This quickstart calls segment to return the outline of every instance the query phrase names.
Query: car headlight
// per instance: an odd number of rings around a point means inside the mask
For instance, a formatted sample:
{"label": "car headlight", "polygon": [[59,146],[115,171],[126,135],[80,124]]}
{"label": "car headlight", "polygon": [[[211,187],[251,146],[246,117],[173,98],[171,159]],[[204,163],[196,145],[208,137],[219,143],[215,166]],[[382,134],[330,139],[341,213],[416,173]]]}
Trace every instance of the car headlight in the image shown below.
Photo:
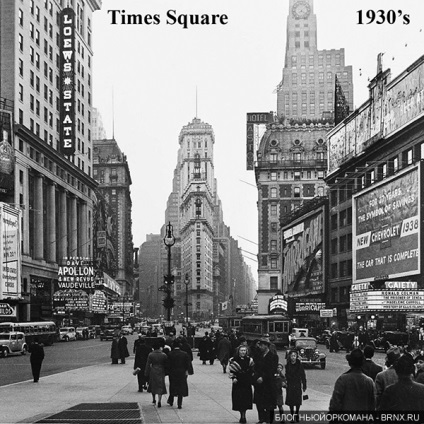
{"label": "car headlight", "polygon": [[300,350],[300,354],[303,355],[304,355],[305,351],[303,348],[301,349]]}

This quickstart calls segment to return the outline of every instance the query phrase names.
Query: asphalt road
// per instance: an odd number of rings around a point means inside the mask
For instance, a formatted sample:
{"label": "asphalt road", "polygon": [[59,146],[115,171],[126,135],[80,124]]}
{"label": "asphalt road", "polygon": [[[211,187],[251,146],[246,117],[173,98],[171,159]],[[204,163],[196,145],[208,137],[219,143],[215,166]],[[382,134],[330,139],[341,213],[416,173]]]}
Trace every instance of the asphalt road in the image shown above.
{"label": "asphalt road", "polygon": [[[102,341],[95,339],[56,343],[52,346],[45,347],[45,359],[42,366],[41,375],[44,376],[101,363],[110,363],[110,353],[111,341]],[[307,383],[309,388],[326,394],[331,395],[336,380],[341,374],[349,369],[345,358],[346,354],[344,351],[330,353],[323,344],[318,346],[327,356],[327,363],[325,371],[318,366],[306,368]],[[15,355],[0,359],[0,386],[11,384],[32,379],[29,354],[25,355]],[[129,351],[132,357],[133,344],[138,335],[127,335]],[[381,353],[376,353],[374,358],[377,363],[384,365],[385,354]],[[280,362],[286,364],[286,351],[278,351]],[[194,361],[200,360],[194,354]],[[204,330],[197,334],[203,335]]]}

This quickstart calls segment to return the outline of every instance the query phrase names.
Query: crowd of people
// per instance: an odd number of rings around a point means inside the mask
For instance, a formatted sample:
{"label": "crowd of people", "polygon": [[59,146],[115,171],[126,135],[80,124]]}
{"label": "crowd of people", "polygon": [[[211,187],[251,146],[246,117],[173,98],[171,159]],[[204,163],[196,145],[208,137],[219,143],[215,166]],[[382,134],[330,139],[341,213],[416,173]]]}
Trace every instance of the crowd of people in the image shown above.
{"label": "crowd of people", "polygon": [[[267,335],[248,344],[245,338],[234,333],[229,334],[206,331],[198,344],[198,357],[201,365],[213,365],[218,360],[223,373],[227,374],[232,381],[231,396],[233,410],[240,413],[239,423],[246,423],[246,410],[252,410],[255,404],[259,423],[271,423],[282,420],[285,405],[294,421],[299,422],[299,414],[303,401],[308,398],[306,374],[302,363],[295,348],[287,351],[285,365],[279,361],[276,349]],[[329,412],[333,413],[362,411],[424,411],[424,354],[421,350],[414,353],[405,348],[392,347],[387,351],[384,369],[373,361],[374,349],[370,344],[347,351],[346,359],[350,369],[336,379],[329,405]],[[177,408],[182,409],[183,399],[189,395],[187,380],[189,375],[193,375],[193,356],[192,349],[183,333],[176,337],[171,331],[169,335],[146,341],[146,335],[140,334],[133,347],[134,359],[134,373],[137,377],[139,393],[145,391],[151,393],[153,404],[160,408],[162,404],[162,396],[168,395],[166,402],[172,407],[176,398]],[[125,363],[125,358],[129,355],[125,336],[121,335],[112,342],[112,363]],[[168,375],[169,381],[168,390],[165,380]],[[275,411],[281,416],[276,419]]]}

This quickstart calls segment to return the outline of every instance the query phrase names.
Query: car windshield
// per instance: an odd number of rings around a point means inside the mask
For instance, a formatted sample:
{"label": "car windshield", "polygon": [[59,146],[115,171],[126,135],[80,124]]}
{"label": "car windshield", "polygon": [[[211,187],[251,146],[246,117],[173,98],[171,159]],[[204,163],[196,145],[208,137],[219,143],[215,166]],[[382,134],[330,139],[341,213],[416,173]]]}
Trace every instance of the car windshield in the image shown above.
{"label": "car windshield", "polygon": [[315,340],[311,339],[306,339],[308,340],[297,340],[296,343],[296,347],[301,348],[316,348],[316,344]]}

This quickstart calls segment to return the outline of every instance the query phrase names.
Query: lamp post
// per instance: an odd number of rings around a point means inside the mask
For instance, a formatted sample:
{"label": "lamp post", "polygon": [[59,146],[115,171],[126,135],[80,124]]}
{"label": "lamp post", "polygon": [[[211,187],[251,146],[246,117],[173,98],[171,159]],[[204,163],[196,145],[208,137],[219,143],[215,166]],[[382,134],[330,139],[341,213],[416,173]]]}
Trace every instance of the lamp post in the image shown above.
{"label": "lamp post", "polygon": [[171,311],[174,305],[174,300],[171,296],[172,286],[174,282],[174,277],[171,273],[171,248],[175,243],[175,239],[173,233],[173,227],[170,222],[166,227],[166,233],[164,239],[164,243],[168,250],[168,271],[165,277],[165,284],[163,290],[166,294],[166,296],[163,300],[163,304],[167,312],[167,320],[170,321]]}
{"label": "lamp post", "polygon": [[188,316],[189,318],[188,311],[188,307],[192,304],[188,302],[188,286],[190,281],[188,275],[186,273],[184,282],[186,287],[186,300],[185,304],[186,308],[186,322],[188,325]]}

